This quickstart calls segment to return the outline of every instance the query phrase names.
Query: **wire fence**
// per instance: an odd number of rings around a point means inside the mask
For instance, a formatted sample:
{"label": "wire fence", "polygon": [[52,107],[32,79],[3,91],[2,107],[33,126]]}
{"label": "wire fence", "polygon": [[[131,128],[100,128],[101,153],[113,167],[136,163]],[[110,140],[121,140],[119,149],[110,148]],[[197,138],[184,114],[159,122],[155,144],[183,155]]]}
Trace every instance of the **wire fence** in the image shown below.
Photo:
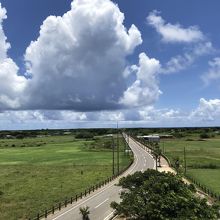
{"label": "wire fence", "polygon": [[214,199],[218,200],[219,202],[220,200],[220,194],[216,193],[203,184],[202,184],[197,180],[193,178],[193,177],[186,173],[184,176],[194,184],[205,193]]}

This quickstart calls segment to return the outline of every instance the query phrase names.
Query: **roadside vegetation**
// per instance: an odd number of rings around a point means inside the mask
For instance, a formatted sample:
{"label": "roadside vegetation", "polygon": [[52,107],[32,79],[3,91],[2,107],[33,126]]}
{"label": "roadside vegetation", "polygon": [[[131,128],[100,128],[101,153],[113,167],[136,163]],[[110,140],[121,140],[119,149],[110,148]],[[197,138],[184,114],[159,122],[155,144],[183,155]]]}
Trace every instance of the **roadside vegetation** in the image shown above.
{"label": "roadside vegetation", "polygon": [[120,180],[119,184],[124,190],[121,194],[121,203],[119,204],[115,202],[111,203],[111,207],[115,209],[117,214],[128,219],[146,220],[147,219],[156,220],[177,219],[200,220],[209,219],[216,220],[220,217],[219,212],[219,206],[215,205],[208,205],[206,199],[201,199],[195,196],[196,191],[194,185],[188,185],[183,182],[181,176],[177,176],[171,173],[160,172],[153,170],[148,170],[143,173],[141,172],[136,172],[135,174],[125,177]]}
{"label": "roadside vegetation", "polygon": [[[65,200],[65,198],[78,194],[88,188],[112,175],[112,139],[116,144],[116,133],[113,137],[104,135],[102,130],[100,133],[96,131],[92,132],[88,135],[88,131],[77,130],[72,133],[66,132],[67,134],[57,131],[47,131],[46,134],[34,134],[34,131],[31,135],[23,134],[19,136],[5,136],[0,139],[0,207],[0,220],[12,220],[25,219],[36,216],[39,211],[43,211],[48,208],[57,203]],[[123,138],[119,135],[120,151],[120,170],[128,165],[131,159],[129,155],[124,153],[125,148]],[[80,132],[86,132],[80,137]]]}

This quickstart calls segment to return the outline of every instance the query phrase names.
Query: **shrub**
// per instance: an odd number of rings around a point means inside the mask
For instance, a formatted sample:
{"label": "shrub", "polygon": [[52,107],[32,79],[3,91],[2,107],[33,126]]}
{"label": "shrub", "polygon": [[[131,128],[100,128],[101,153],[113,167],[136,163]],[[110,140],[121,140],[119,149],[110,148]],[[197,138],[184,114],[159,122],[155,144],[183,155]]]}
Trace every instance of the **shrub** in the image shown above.
{"label": "shrub", "polygon": [[207,134],[209,133],[201,133],[200,136],[200,138],[205,138],[203,139],[209,138],[211,137]]}
{"label": "shrub", "polygon": [[81,133],[77,133],[75,136],[76,139],[92,139],[93,138],[93,134],[89,132],[79,132]]}

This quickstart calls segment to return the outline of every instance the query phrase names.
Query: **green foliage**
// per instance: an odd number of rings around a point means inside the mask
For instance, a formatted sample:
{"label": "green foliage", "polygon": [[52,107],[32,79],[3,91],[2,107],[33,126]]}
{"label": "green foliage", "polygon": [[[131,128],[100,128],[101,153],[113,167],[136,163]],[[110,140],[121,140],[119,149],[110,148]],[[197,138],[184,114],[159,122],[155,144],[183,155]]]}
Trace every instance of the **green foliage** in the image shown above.
{"label": "green foliage", "polygon": [[92,139],[93,138],[93,134],[91,132],[83,131],[85,132],[80,132],[75,135],[75,138],[78,139]]}
{"label": "green foliage", "polygon": [[207,133],[202,133],[200,134],[200,138],[203,138],[201,139],[205,138],[204,139],[209,138],[210,138],[209,134]]}
{"label": "green foliage", "polygon": [[89,213],[90,215],[89,207],[87,206],[85,207],[81,207],[79,208],[80,212],[81,216],[82,214],[82,219],[85,220],[89,220]]}
{"label": "green foliage", "polygon": [[122,201],[120,204],[113,202],[110,206],[116,210],[117,214],[122,215],[130,219],[146,220],[148,219],[152,220],[179,219],[202,219],[217,219],[219,214],[218,211],[219,207],[215,206],[208,206],[206,199],[201,199],[195,196],[195,187],[192,185],[186,185],[179,176],[169,173],[160,173],[154,170],[148,170],[143,173],[138,172],[127,177],[122,178],[119,183],[125,190],[122,192],[121,197]]}

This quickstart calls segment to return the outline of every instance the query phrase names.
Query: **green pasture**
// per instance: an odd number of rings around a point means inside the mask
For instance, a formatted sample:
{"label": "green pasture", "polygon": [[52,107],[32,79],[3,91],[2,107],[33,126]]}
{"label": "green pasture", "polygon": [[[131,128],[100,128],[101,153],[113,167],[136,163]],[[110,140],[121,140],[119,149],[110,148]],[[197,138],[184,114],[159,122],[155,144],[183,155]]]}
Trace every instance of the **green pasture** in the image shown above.
{"label": "green pasture", "polygon": [[184,146],[186,150],[186,157],[187,173],[207,187],[215,192],[220,194],[220,138],[216,137],[217,138],[211,138],[200,140],[195,135],[194,139],[185,138],[183,139],[178,139],[162,140],[160,144],[162,150],[164,148],[165,153],[173,164],[178,157],[181,163],[182,167],[184,166]]}
{"label": "green pasture", "polygon": [[[20,140],[16,139],[0,139],[0,220],[11,220],[26,219],[35,215],[40,211],[42,211],[63,200],[79,193],[112,175],[112,162],[111,137],[96,137],[93,139],[76,139],[72,136],[54,136],[50,137],[25,138]],[[124,145],[122,138],[119,138],[120,148],[120,169],[124,168],[130,161],[130,157],[123,153]],[[114,138],[116,143],[116,136]]]}

